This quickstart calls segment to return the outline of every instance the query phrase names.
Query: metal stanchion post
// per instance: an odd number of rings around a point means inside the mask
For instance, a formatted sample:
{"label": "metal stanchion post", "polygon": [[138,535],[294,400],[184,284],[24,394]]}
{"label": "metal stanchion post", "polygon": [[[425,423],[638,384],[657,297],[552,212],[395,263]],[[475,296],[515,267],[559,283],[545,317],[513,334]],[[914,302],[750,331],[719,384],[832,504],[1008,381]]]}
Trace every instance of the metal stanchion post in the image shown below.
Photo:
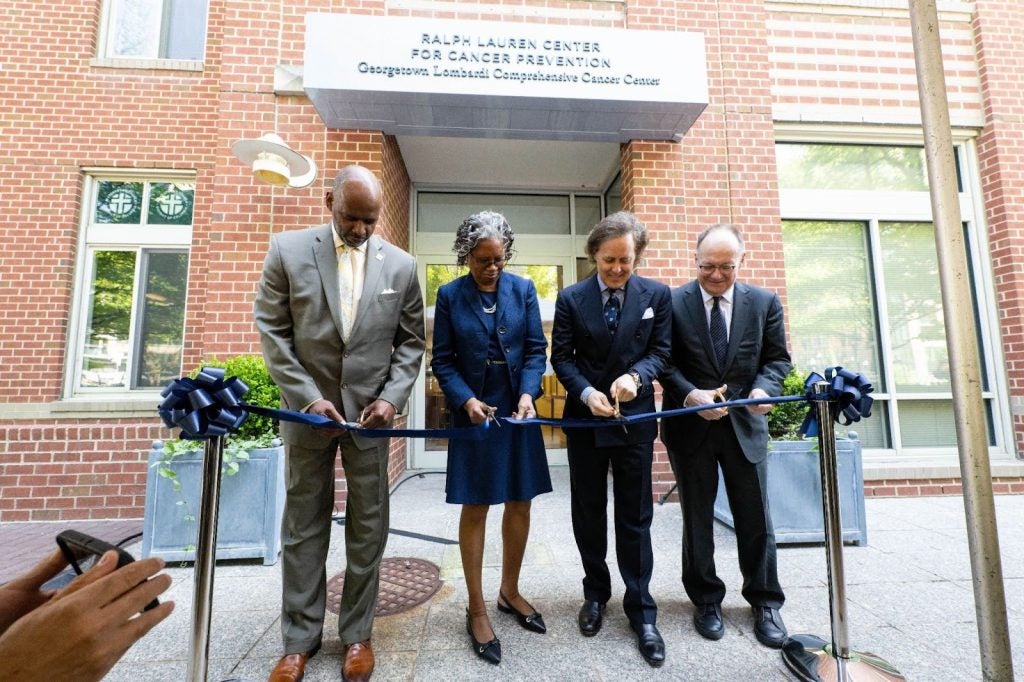
{"label": "metal stanchion post", "polygon": [[[882,658],[870,653],[852,651],[849,646],[846,606],[842,532],[838,486],[838,472],[835,440],[834,419],[837,403],[833,400],[814,400],[819,432],[819,450],[825,542],[826,546],[832,635],[830,643],[815,635],[793,635],[784,645],[781,654],[786,666],[801,680],[819,682],[825,681],[854,682],[858,680],[897,681],[905,680],[898,670]],[[814,395],[821,397],[829,395],[830,382],[820,381],[814,384]]]}
{"label": "metal stanchion post", "polygon": [[193,617],[190,661],[187,679],[191,682],[205,682],[207,675],[216,546],[216,540],[224,445],[224,436],[209,438],[205,443],[203,474],[200,508],[198,518],[198,533],[194,571]]}

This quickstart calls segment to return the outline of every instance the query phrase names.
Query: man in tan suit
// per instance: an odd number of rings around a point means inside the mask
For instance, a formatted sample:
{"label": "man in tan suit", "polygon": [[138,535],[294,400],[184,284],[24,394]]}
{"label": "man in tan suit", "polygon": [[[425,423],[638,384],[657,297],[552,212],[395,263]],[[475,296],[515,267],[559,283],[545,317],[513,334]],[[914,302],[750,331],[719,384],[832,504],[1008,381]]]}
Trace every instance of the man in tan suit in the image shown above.
{"label": "man in tan suit", "polygon": [[[381,185],[372,173],[357,165],[342,168],[324,199],[333,221],[329,224],[274,235],[266,258],[255,303],[255,318],[269,372],[281,390],[282,407],[326,416],[338,421],[357,421],[365,428],[385,428],[407,400],[419,371],[425,344],[423,301],[412,256],[374,235],[381,208]],[[374,664],[370,639],[379,580],[379,566],[388,536],[388,438],[369,439],[347,431],[324,431],[282,421],[281,432],[287,451],[287,499],[282,531],[282,632],[285,655],[270,675],[271,682],[301,681],[306,663],[320,648],[326,601],[326,567],[334,499],[334,459],[340,446],[348,490],[345,531],[347,564],[338,630],[344,649],[343,680],[368,680]]]}

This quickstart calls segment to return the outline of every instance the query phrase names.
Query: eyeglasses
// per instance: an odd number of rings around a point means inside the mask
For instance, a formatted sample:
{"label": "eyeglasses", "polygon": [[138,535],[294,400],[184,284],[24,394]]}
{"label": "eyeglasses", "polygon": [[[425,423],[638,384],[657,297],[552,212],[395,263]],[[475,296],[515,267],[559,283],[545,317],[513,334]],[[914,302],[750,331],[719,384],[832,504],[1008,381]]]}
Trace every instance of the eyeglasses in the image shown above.
{"label": "eyeglasses", "polygon": [[716,270],[727,276],[732,274],[738,266],[735,264],[724,264],[720,265],[706,264],[698,264],[698,268],[703,275],[712,275]]}
{"label": "eyeglasses", "polygon": [[485,269],[494,266],[500,268],[502,268],[506,262],[506,258],[483,259],[471,255],[474,264]]}

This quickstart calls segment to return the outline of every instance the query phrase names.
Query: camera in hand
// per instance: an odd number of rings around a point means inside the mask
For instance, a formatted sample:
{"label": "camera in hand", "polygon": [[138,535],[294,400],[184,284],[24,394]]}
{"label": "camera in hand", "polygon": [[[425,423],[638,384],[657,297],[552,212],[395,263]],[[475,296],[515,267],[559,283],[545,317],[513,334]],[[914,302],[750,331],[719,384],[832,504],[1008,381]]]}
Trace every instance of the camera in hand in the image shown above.
{"label": "camera in hand", "polygon": [[[103,554],[109,551],[116,551],[118,559],[116,568],[120,568],[130,563],[134,562],[134,558],[126,551],[97,538],[71,529],[62,532],[56,537],[56,541],[69,563],[76,573],[80,575],[92,568]],[[147,611],[159,605],[159,601],[155,598],[142,610]]]}

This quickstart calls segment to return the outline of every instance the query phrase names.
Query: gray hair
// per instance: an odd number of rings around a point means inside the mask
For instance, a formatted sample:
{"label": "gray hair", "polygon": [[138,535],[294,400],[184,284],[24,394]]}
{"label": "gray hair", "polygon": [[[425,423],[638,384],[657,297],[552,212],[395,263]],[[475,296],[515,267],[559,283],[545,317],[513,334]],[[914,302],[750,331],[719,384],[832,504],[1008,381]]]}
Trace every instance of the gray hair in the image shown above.
{"label": "gray hair", "polygon": [[467,217],[457,229],[456,236],[452,249],[457,258],[457,264],[461,266],[467,264],[469,255],[481,241],[492,239],[497,240],[504,246],[505,260],[510,260],[514,252],[512,247],[514,240],[514,233],[504,216],[500,213],[489,211],[482,211]]}
{"label": "gray hair", "polygon": [[637,219],[634,214],[626,211],[620,211],[607,216],[592,229],[588,236],[586,244],[586,254],[591,262],[595,262],[595,255],[603,243],[611,239],[631,235],[633,236],[636,257],[638,260],[648,243],[648,232],[646,226]]}
{"label": "gray hair", "polygon": [[713,232],[724,231],[733,235],[738,242],[740,256],[745,252],[744,240],[740,231],[736,226],[728,223],[718,223],[706,227],[698,236],[696,244],[697,252],[706,238]]}

